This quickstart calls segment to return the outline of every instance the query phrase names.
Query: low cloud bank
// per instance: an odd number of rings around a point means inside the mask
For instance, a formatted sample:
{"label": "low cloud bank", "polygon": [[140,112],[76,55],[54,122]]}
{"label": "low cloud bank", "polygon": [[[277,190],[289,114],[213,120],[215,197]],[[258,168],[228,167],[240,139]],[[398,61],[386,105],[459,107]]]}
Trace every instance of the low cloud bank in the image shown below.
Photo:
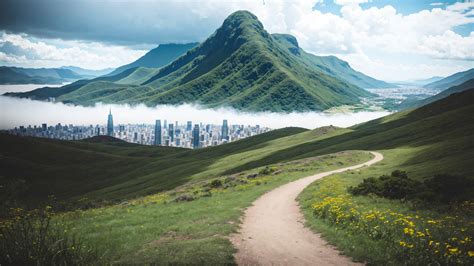
{"label": "low cloud bank", "polygon": [[7,129],[22,125],[39,125],[44,122],[53,125],[59,123],[63,124],[86,125],[106,124],[109,108],[111,108],[114,118],[114,124],[152,124],[158,119],[182,123],[189,121],[194,123],[219,124],[225,119],[229,120],[229,124],[259,125],[276,129],[291,126],[302,127],[310,129],[328,125],[346,127],[387,115],[390,112],[365,112],[332,114],[317,112],[293,113],[286,114],[278,113],[249,113],[241,112],[228,108],[206,109],[199,106],[186,104],[177,106],[161,105],[153,108],[142,105],[132,106],[128,105],[100,104],[90,107],[68,105],[61,103],[54,103],[0,96],[0,129]]}

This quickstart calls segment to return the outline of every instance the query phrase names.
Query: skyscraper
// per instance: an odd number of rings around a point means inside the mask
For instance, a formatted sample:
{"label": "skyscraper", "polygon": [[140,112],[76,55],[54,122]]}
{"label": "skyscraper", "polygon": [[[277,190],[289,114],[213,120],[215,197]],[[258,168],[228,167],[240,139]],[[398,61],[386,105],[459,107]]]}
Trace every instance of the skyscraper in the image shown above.
{"label": "skyscraper", "polygon": [[113,129],[114,131],[113,124],[113,117],[111,113],[111,109],[109,109],[109,112],[107,124],[107,135],[110,136],[114,136],[114,134]]}
{"label": "skyscraper", "polygon": [[192,129],[192,121],[187,121],[187,124],[186,131],[191,131]]}
{"label": "skyscraper", "polygon": [[170,139],[170,143],[173,143],[174,137],[174,126],[171,122],[169,125],[169,127],[168,134]]}
{"label": "skyscraper", "polygon": [[223,123],[221,131],[221,140],[229,140],[228,135],[229,131],[228,126],[228,122],[225,118],[223,121]]}
{"label": "skyscraper", "polygon": [[155,134],[154,145],[161,145],[162,143],[162,135],[161,120],[156,120],[155,127]]}
{"label": "skyscraper", "polygon": [[199,148],[200,136],[200,129],[198,124],[196,124],[194,125],[193,134],[193,147],[194,149]]}

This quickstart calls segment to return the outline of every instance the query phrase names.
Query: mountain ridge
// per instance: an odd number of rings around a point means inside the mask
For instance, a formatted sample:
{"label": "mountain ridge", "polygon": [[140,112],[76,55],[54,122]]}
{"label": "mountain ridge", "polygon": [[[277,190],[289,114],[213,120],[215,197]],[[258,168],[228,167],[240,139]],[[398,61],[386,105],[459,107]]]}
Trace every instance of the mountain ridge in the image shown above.
{"label": "mountain ridge", "polygon": [[[327,74],[303,62],[277,41],[272,35],[267,32],[256,16],[247,11],[237,11],[230,15],[214,33],[202,43],[183,54],[168,64],[157,69],[137,68],[128,69],[114,76],[102,77],[89,81],[78,83],[64,90],[60,88],[55,91],[56,101],[86,105],[93,104],[97,102],[134,104],[143,103],[147,105],[195,103],[209,108],[225,106],[244,111],[298,112],[303,111],[321,111],[337,106],[359,104],[361,98],[373,96],[372,94],[339,78]],[[37,92],[10,94],[9,96],[45,98],[51,90],[45,89]],[[110,81],[94,85],[88,83]],[[88,93],[87,89],[91,89],[95,93]],[[81,91],[72,93],[73,88]]]}

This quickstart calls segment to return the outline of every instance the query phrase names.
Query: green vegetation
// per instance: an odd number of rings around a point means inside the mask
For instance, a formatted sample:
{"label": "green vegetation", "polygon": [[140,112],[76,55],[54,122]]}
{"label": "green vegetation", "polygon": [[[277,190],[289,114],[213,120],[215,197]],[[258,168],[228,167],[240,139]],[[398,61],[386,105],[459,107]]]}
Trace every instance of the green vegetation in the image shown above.
{"label": "green vegetation", "polygon": [[[417,109],[401,112],[346,129],[327,127],[310,131],[297,128],[286,128],[220,146],[196,150],[189,150],[161,147],[148,147],[102,138],[73,142],[0,135],[2,180],[1,195],[11,195],[6,199],[14,206],[21,198],[27,206],[46,201],[49,194],[53,194],[71,208],[79,209],[56,216],[72,232],[81,236],[108,261],[123,263],[139,262],[188,263],[231,263],[234,250],[227,237],[237,229],[242,210],[264,192],[287,182],[313,173],[368,161],[368,153],[355,150],[379,150],[384,154],[385,160],[366,169],[327,177],[307,188],[299,198],[310,227],[322,232],[326,238],[355,259],[377,264],[471,263],[473,206],[470,202],[452,205],[440,195],[441,187],[454,190],[461,196],[458,180],[472,182],[474,153],[473,132],[474,90],[470,89]],[[424,183],[433,195],[439,194],[441,200],[426,202],[414,200],[407,196],[400,199],[391,199],[374,195],[352,195],[348,193],[348,187],[357,187],[364,179],[385,175],[396,170],[405,171],[413,184]],[[403,172],[395,172],[393,179],[405,179]],[[455,179],[451,176],[458,176],[464,179]],[[347,150],[354,151],[331,154]]]}
{"label": "green vegetation", "polygon": [[65,213],[58,218],[69,228],[71,233],[81,235],[86,242],[93,244],[106,261],[123,264],[133,263],[188,264],[233,264],[233,254],[235,250],[228,238],[230,234],[237,232],[239,221],[244,209],[266,191],[291,181],[314,173],[356,164],[369,160],[371,155],[366,152],[354,151],[328,155],[272,165],[270,167],[278,170],[278,174],[259,174],[265,167],[188,184],[173,190],[140,198],[109,207]]}
{"label": "green vegetation", "polygon": [[96,263],[100,257],[96,251],[85,243],[75,235],[70,235],[65,228],[58,226],[57,222],[52,220],[51,206],[42,210],[38,210],[27,212],[18,208],[14,209],[12,213],[12,220],[0,221],[0,265],[88,265]]}
{"label": "green vegetation", "polygon": [[[228,106],[241,110],[284,112],[316,110],[324,110],[336,106],[358,104],[361,97],[371,97],[370,93],[341,79],[349,79],[350,74],[342,74],[351,69],[346,66],[338,68],[340,64],[332,63],[333,59],[321,59],[324,63],[314,63],[316,59],[307,55],[311,63],[307,63],[295,55],[264,30],[262,25],[255,16],[246,11],[238,11],[229,16],[220,28],[205,41],[168,64],[164,64],[154,71],[135,67],[127,69],[117,74],[53,90],[47,88],[25,93],[8,94],[12,96],[45,99],[55,96],[57,101],[85,105],[90,105],[97,102],[112,103],[144,103],[151,106],[167,104],[198,103],[209,107]],[[337,75],[328,74],[328,67],[336,69]]]}
{"label": "green vegetation", "polygon": [[386,198],[393,199],[421,200],[431,204],[434,203],[450,203],[468,201],[474,200],[474,195],[471,194],[474,189],[474,179],[460,176],[445,174],[439,174],[432,177],[426,178],[422,182],[408,177],[407,173],[399,170],[394,170],[391,175],[383,175],[377,178],[372,177],[364,179],[361,183],[354,187],[349,187],[348,192],[354,195],[375,195]]}
{"label": "green vegetation", "polygon": [[306,52],[299,47],[297,40],[294,36],[287,34],[271,34],[274,38],[304,64],[321,72],[327,75],[335,77],[344,81],[362,88],[393,88],[398,86],[396,85],[387,83],[381,80],[377,80],[351,68],[348,63],[334,56],[317,56]]}

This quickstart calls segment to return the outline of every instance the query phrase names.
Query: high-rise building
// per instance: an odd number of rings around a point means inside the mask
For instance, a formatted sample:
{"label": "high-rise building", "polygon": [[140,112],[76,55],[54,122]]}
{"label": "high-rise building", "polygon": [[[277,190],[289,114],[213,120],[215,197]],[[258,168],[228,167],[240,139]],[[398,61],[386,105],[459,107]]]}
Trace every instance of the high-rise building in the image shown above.
{"label": "high-rise building", "polygon": [[221,131],[221,140],[229,140],[228,136],[229,130],[228,126],[228,122],[225,118],[225,120],[223,120],[223,123]]}
{"label": "high-rise building", "polygon": [[174,126],[171,122],[169,125],[169,127],[168,134],[170,139],[170,143],[173,143],[174,137]]}
{"label": "high-rise building", "polygon": [[155,127],[155,134],[154,145],[161,145],[162,143],[162,135],[161,120],[156,120]]}
{"label": "high-rise building", "polygon": [[48,124],[44,123],[42,125],[42,130],[43,132],[47,131],[47,125]]}
{"label": "high-rise building", "polygon": [[192,129],[192,121],[187,121],[187,124],[186,131],[191,131]]}
{"label": "high-rise building", "polygon": [[200,129],[198,124],[196,124],[194,125],[193,134],[193,147],[194,149],[199,148],[200,136]]}
{"label": "high-rise building", "polygon": [[114,131],[113,124],[113,117],[111,113],[111,109],[109,109],[109,112],[107,124],[107,135],[109,136],[113,136],[114,134],[113,129]]}

